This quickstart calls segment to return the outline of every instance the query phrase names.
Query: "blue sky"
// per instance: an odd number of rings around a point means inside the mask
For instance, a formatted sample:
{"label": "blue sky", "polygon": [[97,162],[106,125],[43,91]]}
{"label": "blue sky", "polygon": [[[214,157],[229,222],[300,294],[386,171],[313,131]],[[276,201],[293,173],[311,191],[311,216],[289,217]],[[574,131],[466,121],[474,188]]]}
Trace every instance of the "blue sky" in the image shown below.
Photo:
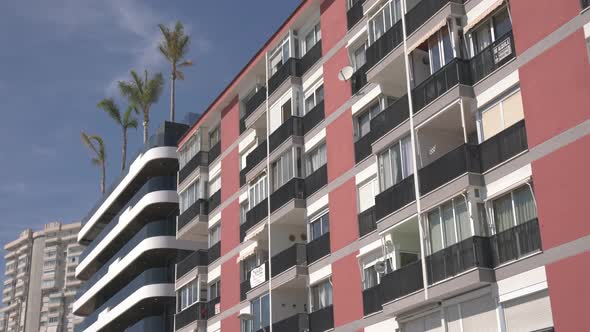
{"label": "blue sky", "polygon": [[[90,155],[79,141],[80,130],[102,135],[106,139],[108,159],[107,185],[120,174],[120,131],[113,121],[96,108],[96,102],[105,97],[118,97],[115,82],[128,77],[129,69],[161,71],[168,77],[168,66],[155,47],[160,38],[157,23],[170,24],[178,19],[184,22],[192,41],[189,57],[196,64],[185,72],[186,80],[177,84],[177,118],[181,119],[185,112],[202,112],[295,8],[301,0],[211,1],[178,0],[172,1],[109,0],[19,0],[0,2],[0,143],[0,244],[12,240],[26,227],[37,229],[47,222],[58,220],[68,222],[80,220],[99,197],[99,170],[90,164]],[[169,115],[169,84],[167,80],[162,97],[152,110],[150,133]],[[130,133],[130,154],[138,149],[141,142],[141,128]]]}

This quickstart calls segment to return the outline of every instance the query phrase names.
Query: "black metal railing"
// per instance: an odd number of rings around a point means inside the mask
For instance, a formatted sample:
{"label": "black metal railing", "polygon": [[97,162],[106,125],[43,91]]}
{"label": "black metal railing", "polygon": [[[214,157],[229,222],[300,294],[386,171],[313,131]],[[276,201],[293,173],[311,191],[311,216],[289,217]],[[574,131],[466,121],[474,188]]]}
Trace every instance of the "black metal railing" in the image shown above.
{"label": "black metal railing", "polygon": [[315,311],[309,314],[309,320],[310,332],[323,332],[334,328],[334,318],[333,305],[331,305]]}
{"label": "black metal railing", "polygon": [[178,231],[179,231],[199,215],[208,215],[208,201],[203,199],[199,199],[186,210],[178,216]]}
{"label": "black metal railing", "polygon": [[207,266],[209,262],[208,259],[208,250],[198,250],[188,256],[178,263],[176,265],[176,278],[177,280],[182,277],[195,268],[199,266]]}
{"label": "black metal railing", "polygon": [[581,5],[583,10],[584,9],[590,7],[590,0],[581,0]]}
{"label": "black metal railing", "polygon": [[422,268],[421,261],[417,260],[389,273],[385,274],[381,280],[381,288],[383,292],[383,304],[390,302],[404,296],[408,295],[421,289],[424,287],[423,282]]}
{"label": "black metal railing", "polygon": [[369,68],[367,64],[364,64],[364,65],[360,67],[355,71],[350,80],[351,84],[351,91],[353,95],[360,91],[363,87],[367,85],[367,78],[366,73],[368,69]]}
{"label": "black metal railing", "polygon": [[531,220],[491,236],[490,239],[493,255],[494,266],[498,266],[506,262],[518,259],[533,252],[542,250],[541,238],[539,224],[537,218]]}
{"label": "black metal railing", "polygon": [[239,174],[239,178],[240,188],[244,186],[246,184],[247,180],[246,173],[247,175],[248,170],[245,168],[241,170]]}
{"label": "black metal railing", "polygon": [[174,315],[175,326],[175,330],[179,330],[193,322],[200,320],[208,320],[208,312],[207,303],[201,302],[197,302],[186,308],[180,312]]}
{"label": "black metal railing", "polygon": [[485,172],[507,160],[528,149],[525,122],[522,120],[483,142],[479,146],[482,172]]}
{"label": "black metal railing", "polygon": [[359,163],[364,160],[372,154],[372,144],[374,141],[372,133],[373,132],[369,132],[355,141],[354,145],[355,163]]}
{"label": "black metal railing", "polygon": [[220,258],[221,254],[221,241],[220,241],[209,247],[208,252],[208,262],[211,263]]}
{"label": "black metal railing", "polygon": [[370,288],[363,290],[362,294],[363,300],[363,314],[366,316],[371,314],[382,310],[383,297],[382,294],[383,290],[381,288],[381,284],[378,284]]}
{"label": "black metal railing", "polygon": [[480,174],[481,170],[478,146],[464,144],[447,153],[419,170],[418,173],[420,180],[420,194],[424,195],[455,179],[468,172]]}
{"label": "black metal railing", "polygon": [[261,162],[267,157],[267,141],[265,140],[261,142],[246,156],[246,167],[243,169],[246,169],[245,173],[246,173],[252,169]]}
{"label": "black metal railing", "polygon": [[270,134],[269,139],[269,151],[272,152],[273,151],[290,137],[293,136],[304,136],[303,127],[303,118],[295,116],[292,116],[289,118],[274,131]]}
{"label": "black metal railing", "polygon": [[239,131],[240,135],[244,132],[245,132],[247,128],[246,127],[245,119],[244,118],[240,118],[239,121]]}
{"label": "black metal railing", "polygon": [[178,175],[178,182],[181,183],[198,167],[207,167],[209,163],[208,152],[204,151],[199,151],[192,159],[179,170]]}
{"label": "black metal railing", "polygon": [[415,200],[414,176],[411,175],[375,196],[375,209],[376,219],[379,220],[409,204]]}
{"label": "black metal railing", "polygon": [[366,51],[366,65],[370,68],[374,67],[376,64],[384,58],[392,51],[400,45],[403,41],[403,29],[402,22],[403,21],[399,20],[386,32],[378,39],[369,46]]}
{"label": "black metal railing", "polygon": [[377,229],[376,220],[376,210],[374,205],[366,210],[358,214],[359,236],[362,237],[372,232]]}
{"label": "black metal railing", "polygon": [[416,113],[430,103],[444,94],[457,84],[472,85],[471,71],[469,61],[459,58],[455,58],[417,86],[412,91],[412,96],[414,105],[414,109]]}
{"label": "black metal railing", "polygon": [[300,71],[299,76],[301,76],[307,72],[322,56],[322,44],[321,39],[310,49],[306,52],[300,60]]}
{"label": "black metal railing", "polygon": [[330,233],[328,232],[314,240],[306,244],[307,263],[310,264],[325,256],[329,255],[331,251],[330,246]]}
{"label": "black metal railing", "polygon": [[325,164],[319,168],[314,172],[306,177],[304,181],[305,183],[304,187],[305,189],[305,196],[308,197],[310,196],[326,185],[328,182],[327,165]]}
{"label": "black metal railing", "polygon": [[318,125],[325,117],[325,111],[324,102],[322,99],[315,107],[308,111],[303,118],[303,123],[304,135],[308,133],[312,129]]}
{"label": "black metal railing", "polygon": [[493,268],[493,262],[489,238],[475,236],[452,245],[436,252],[426,257],[427,275],[429,285],[454,276],[473,268]]}
{"label": "black metal railing", "polygon": [[246,221],[240,225],[240,241],[242,242],[245,237],[248,230],[257,224],[262,220],[268,216],[268,198],[266,198],[246,212]]}
{"label": "black metal railing", "polygon": [[221,189],[219,189],[219,190],[210,196],[209,199],[208,205],[209,211],[214,211],[221,203]]}
{"label": "black metal railing", "polygon": [[300,313],[280,321],[272,324],[273,331],[288,332],[301,332],[309,330],[309,315],[306,313]]}
{"label": "black metal railing", "polygon": [[220,298],[219,296],[215,298],[210,300],[207,304],[208,310],[208,318],[214,317],[216,315],[220,312],[220,309],[216,310],[216,308],[220,302]]}
{"label": "black metal railing", "polygon": [[306,265],[307,260],[306,253],[306,244],[294,244],[294,245],[273,256],[271,259],[272,267],[272,276],[273,278],[292,267],[297,266],[302,266]]}
{"label": "black metal railing", "polygon": [[273,192],[270,197],[270,205],[271,213],[275,211],[293,199],[305,199],[305,180],[300,178],[293,178]]}
{"label": "black metal railing", "polygon": [[361,21],[364,15],[363,6],[365,0],[358,0],[348,9],[347,14],[347,24],[348,30],[352,29],[357,23]]}
{"label": "black metal railing", "polygon": [[408,36],[409,36],[421,26],[425,23],[435,14],[447,4],[451,2],[459,3],[463,3],[463,0],[421,0],[419,3],[408,11],[405,16],[406,26],[406,32]]}
{"label": "black metal railing", "polygon": [[251,96],[249,100],[245,102],[245,111],[243,119],[244,118],[245,119],[255,111],[266,99],[266,87],[261,87],[255,94]]}
{"label": "black metal railing", "polygon": [[371,134],[374,142],[389,132],[397,127],[409,118],[409,107],[407,95],[404,95],[375,116],[370,122]]}
{"label": "black metal railing", "polygon": [[301,76],[301,60],[296,58],[290,58],[268,79],[268,94],[269,96],[284,82],[291,76]]}
{"label": "black metal railing", "polygon": [[470,59],[470,64],[473,81],[474,84],[478,82],[505,64],[516,56],[513,34],[511,30],[503,36],[499,38],[476,55]]}
{"label": "black metal railing", "polygon": [[209,165],[213,163],[220,155],[221,153],[221,141],[220,141],[210,148],[208,158],[208,163]]}
{"label": "black metal railing", "polygon": [[[245,300],[247,296],[247,292],[248,292],[252,289],[250,281],[251,277],[251,272],[247,275],[247,279],[241,282],[240,285],[240,299],[241,301]],[[268,261],[261,264],[254,269],[256,269],[263,265],[265,266],[265,271],[264,282],[265,282],[269,280],[268,267]],[[259,285],[255,286],[258,287]]]}

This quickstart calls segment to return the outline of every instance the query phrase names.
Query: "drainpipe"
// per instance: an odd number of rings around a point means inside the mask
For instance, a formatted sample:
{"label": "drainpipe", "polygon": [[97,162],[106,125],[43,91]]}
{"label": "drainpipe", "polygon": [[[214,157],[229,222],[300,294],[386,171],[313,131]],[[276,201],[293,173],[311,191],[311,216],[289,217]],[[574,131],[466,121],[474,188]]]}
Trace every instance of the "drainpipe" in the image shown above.
{"label": "drainpipe", "polygon": [[266,139],[267,159],[266,163],[267,189],[267,216],[266,221],[267,225],[268,247],[268,273],[269,279],[268,283],[269,305],[269,324],[270,332],[273,332],[272,305],[273,301],[272,296],[272,251],[271,242],[270,217],[271,213],[270,202],[270,183],[271,179],[270,174],[270,146],[269,141],[270,133],[269,135],[270,125],[269,102],[269,87],[268,83],[269,79],[269,71],[268,52],[265,53],[265,59],[266,92]]}

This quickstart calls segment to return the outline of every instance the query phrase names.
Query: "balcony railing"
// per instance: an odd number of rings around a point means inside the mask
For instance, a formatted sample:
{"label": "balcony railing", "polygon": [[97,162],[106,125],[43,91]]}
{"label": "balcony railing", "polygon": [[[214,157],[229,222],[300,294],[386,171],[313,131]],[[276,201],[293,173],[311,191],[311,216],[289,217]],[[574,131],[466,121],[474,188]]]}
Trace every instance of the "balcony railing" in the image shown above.
{"label": "balcony railing", "polygon": [[247,129],[246,126],[244,118],[240,118],[239,121],[239,133],[242,134]]}
{"label": "balcony railing", "polygon": [[473,268],[493,268],[493,263],[491,249],[489,238],[475,236],[462,241],[436,252],[426,257],[427,275],[429,284],[433,284],[464,272]]}
{"label": "balcony railing", "polygon": [[357,23],[361,21],[364,15],[363,9],[363,5],[365,1],[366,0],[358,0],[348,9],[347,14],[347,24],[348,30],[352,29]]}
{"label": "balcony railing", "polygon": [[478,146],[463,144],[422,168],[418,172],[420,180],[420,194],[424,195],[455,179],[468,172],[480,174],[481,170]]}
{"label": "balcony railing", "polygon": [[221,152],[221,143],[220,141],[210,148],[208,158],[208,162],[209,166],[211,164],[220,156]]}
{"label": "balcony railing", "polygon": [[265,87],[261,87],[249,100],[245,102],[245,113],[243,118],[245,119],[255,111],[266,99],[266,89]]}
{"label": "balcony railing", "polygon": [[309,197],[327,184],[328,180],[327,171],[327,165],[325,164],[311,174],[305,178],[305,196]]}
{"label": "balcony railing", "polygon": [[209,211],[214,211],[221,203],[221,189],[219,189],[219,190],[209,197],[209,201],[208,206]]}
{"label": "balcony railing", "polygon": [[381,288],[381,284],[378,284],[370,288],[363,290],[362,294],[363,300],[363,314],[366,316],[371,314],[382,310],[383,296],[383,291]]}
{"label": "balcony railing", "polygon": [[406,22],[406,30],[408,37],[421,26],[425,23],[435,14],[447,4],[451,2],[463,4],[463,0],[421,0],[418,4],[409,10],[406,14],[405,20]]}
{"label": "balcony railing", "polygon": [[[247,292],[248,292],[252,289],[250,281],[251,277],[251,271],[248,275],[247,280],[242,281],[240,285],[240,299],[241,301],[245,300],[247,296]],[[264,282],[268,281],[269,279],[268,270],[268,261],[260,265],[255,268],[256,269],[263,265],[265,266],[265,271]]]}
{"label": "balcony railing", "polygon": [[265,140],[261,142],[246,156],[246,165],[245,170],[246,168],[246,173],[252,169],[266,158],[268,154],[267,153],[267,141]]}
{"label": "balcony railing", "polygon": [[239,178],[240,188],[246,184],[247,180],[247,179],[246,175],[248,170],[245,168],[241,170],[239,174]]}
{"label": "balcony railing", "polygon": [[208,314],[208,318],[209,318],[213,317],[219,313],[217,309],[216,311],[216,308],[220,302],[220,296],[209,301],[207,304],[208,310],[207,308]]}
{"label": "balcony railing", "polygon": [[386,32],[378,39],[369,46],[366,51],[366,59],[368,68],[372,68],[380,61],[384,58],[392,51],[403,42],[403,29],[402,22],[403,21],[399,20]]}
{"label": "balcony railing", "polygon": [[536,251],[542,250],[540,231],[538,221],[536,218],[494,235],[490,239],[493,255],[494,266],[498,266],[506,262],[518,259]]}
{"label": "balcony railing", "polygon": [[586,9],[586,8],[590,7],[590,0],[581,0],[581,3],[582,9]]}
{"label": "balcony railing", "polygon": [[375,116],[370,122],[371,134],[374,142],[401,124],[409,118],[409,107],[407,95],[404,95]]}
{"label": "balcony railing", "polygon": [[207,304],[202,302],[197,302],[186,308],[180,312],[175,314],[174,318],[175,322],[175,330],[179,330],[195,321],[200,320],[208,320],[208,311]]}
{"label": "balcony railing", "polygon": [[459,84],[468,85],[472,85],[472,79],[469,61],[463,59],[455,58],[424,81],[417,86],[412,91],[412,96],[414,105],[414,109],[416,113],[427,105],[447,92],[453,87]]}
{"label": "balcony railing", "polygon": [[527,150],[528,147],[525,124],[524,120],[522,120],[483,142],[479,145],[482,172],[485,172],[515,156],[522,152]]}
{"label": "balcony railing", "polygon": [[277,210],[290,201],[294,199],[305,199],[305,180],[298,178],[293,178],[283,185],[271,194],[270,199],[270,203],[271,213]]}
{"label": "balcony railing", "polygon": [[298,75],[301,76],[307,72],[322,56],[322,44],[320,39],[311,49],[309,49],[300,60],[301,71]]}
{"label": "balcony railing", "polygon": [[249,210],[246,214],[246,221],[240,225],[240,242],[244,239],[248,230],[257,224],[262,220],[268,216],[268,198],[266,198]]}
{"label": "balcony railing", "polygon": [[297,266],[302,266],[306,265],[307,260],[306,253],[306,244],[295,244],[287,249],[275,255],[271,258],[272,268],[272,276],[273,278],[287,270],[292,267]]}
{"label": "balcony railing", "polygon": [[422,268],[421,261],[417,260],[389,273],[385,274],[381,280],[381,288],[383,292],[383,304],[387,303],[417,291],[424,287],[423,282]]}
{"label": "balcony railing", "polygon": [[318,103],[315,107],[308,111],[303,118],[303,123],[304,135],[308,133],[312,129],[318,125],[325,117],[325,113],[324,100]]}
{"label": "balcony railing", "polygon": [[303,118],[295,116],[291,116],[273,132],[269,135],[269,151],[272,152],[273,151],[290,137],[293,136],[304,136],[303,127]]}
{"label": "balcony railing", "polygon": [[330,248],[330,233],[328,232],[319,237],[311,242],[307,243],[306,247],[307,259],[307,263],[310,264],[330,254],[331,249]]}
{"label": "balcony railing", "polygon": [[499,38],[472,58],[470,62],[471,71],[474,84],[478,82],[502,66],[515,57],[516,53],[515,51],[514,40],[512,30]]}
{"label": "balcony railing", "polygon": [[334,318],[333,305],[331,305],[315,311],[309,314],[309,318],[310,332],[323,332],[334,328]]}
{"label": "balcony railing", "polygon": [[411,175],[375,196],[375,209],[376,219],[380,220],[390,214],[409,204],[415,200],[414,176]]}
{"label": "balcony railing", "polygon": [[374,141],[373,137],[372,132],[368,132],[363,136],[356,140],[354,144],[355,162],[356,164],[364,160],[372,154],[372,144]]}
{"label": "balcony railing", "polygon": [[211,263],[218,259],[221,255],[221,242],[219,241],[210,247],[207,252],[208,256],[208,262]]}
{"label": "balcony railing", "polygon": [[376,220],[376,212],[375,205],[362,212],[358,214],[359,232],[359,236],[362,237],[372,232],[377,229]]}
{"label": "balcony railing", "polygon": [[301,64],[301,60],[294,58],[290,58],[268,79],[268,94],[269,96],[284,82],[291,76],[301,76],[302,69]]}
{"label": "balcony railing", "polygon": [[186,210],[178,216],[178,231],[179,231],[199,215],[208,215],[208,201],[204,199],[199,199]]}
{"label": "balcony railing", "polygon": [[209,163],[209,158],[208,152],[204,151],[199,151],[192,159],[179,170],[178,175],[178,182],[181,183],[198,167],[207,167]]}
{"label": "balcony railing", "polygon": [[177,280],[182,277],[195,268],[199,266],[207,266],[209,261],[208,260],[208,250],[199,250],[191,254],[178,263],[176,265],[176,278]]}
{"label": "balcony railing", "polygon": [[283,320],[272,324],[273,331],[286,332],[301,332],[309,330],[309,315],[305,313],[301,313],[287,318]]}
{"label": "balcony railing", "polygon": [[351,78],[350,83],[351,81],[351,91],[353,95],[360,91],[363,87],[367,85],[367,78],[366,73],[368,69],[369,68],[367,64],[364,64],[364,65],[360,67],[356,70]]}

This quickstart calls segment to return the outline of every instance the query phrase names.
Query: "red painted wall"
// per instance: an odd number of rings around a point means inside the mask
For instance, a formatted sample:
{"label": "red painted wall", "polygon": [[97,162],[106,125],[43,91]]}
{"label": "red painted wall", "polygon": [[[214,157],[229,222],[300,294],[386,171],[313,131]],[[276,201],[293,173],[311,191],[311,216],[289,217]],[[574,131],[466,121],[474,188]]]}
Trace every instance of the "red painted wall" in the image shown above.
{"label": "red painted wall", "polygon": [[240,321],[237,316],[238,315],[234,315],[229,317],[222,320],[221,323],[221,331],[225,332],[226,331],[232,331],[239,332],[240,330]]}
{"label": "red painted wall", "polygon": [[328,180],[331,181],[337,178],[347,171],[354,167],[354,146],[352,133],[353,129],[352,119],[350,110],[348,110],[326,127],[326,138],[328,174]]}
{"label": "red painted wall", "polygon": [[237,255],[231,258],[221,265],[221,295],[220,310],[223,311],[228,309],[240,303],[240,286],[238,264],[236,263]]}
{"label": "red painted wall", "polygon": [[358,238],[357,204],[356,197],[356,190],[355,179],[353,178],[341,186],[329,193],[330,229],[331,252],[334,252],[357,240]]}
{"label": "red painted wall", "polygon": [[344,38],[347,32],[347,19],[346,15],[347,9],[345,0],[323,0],[320,4],[322,39],[322,46],[325,51],[329,50],[335,46],[340,41]]}
{"label": "red painted wall", "polygon": [[333,294],[334,306],[334,321],[335,327],[363,318],[363,303],[362,296],[361,279],[358,262],[356,256],[359,252],[356,252],[332,263]]}
{"label": "red painted wall", "polygon": [[221,164],[221,198],[222,202],[226,200],[239,191],[240,187],[239,180],[239,156],[238,147],[236,146],[233,150],[222,159]]}
{"label": "red painted wall", "polygon": [[222,111],[221,120],[221,141],[222,151],[224,151],[239,138],[239,104],[238,97],[235,97],[226,108]]}
{"label": "red painted wall", "polygon": [[[326,117],[333,113],[341,106],[351,98],[351,87],[349,81],[340,81],[338,78],[338,73],[345,67],[350,65],[350,61],[346,49],[342,48],[328,61],[323,64],[323,73],[325,96],[325,113]],[[324,53],[328,51],[329,49],[322,45]]]}
{"label": "red painted wall", "polygon": [[235,248],[240,244],[239,237],[239,204],[238,200],[235,200],[225,208],[221,213],[221,255],[225,255],[234,248]]}

